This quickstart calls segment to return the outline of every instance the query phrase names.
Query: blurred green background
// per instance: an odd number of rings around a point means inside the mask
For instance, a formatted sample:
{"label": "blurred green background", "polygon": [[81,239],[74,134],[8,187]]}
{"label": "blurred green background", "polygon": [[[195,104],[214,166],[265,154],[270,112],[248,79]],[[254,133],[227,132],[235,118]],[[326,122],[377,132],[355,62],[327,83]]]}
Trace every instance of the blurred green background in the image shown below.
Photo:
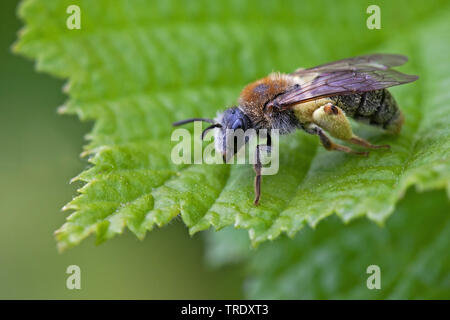
{"label": "blurred green background", "polygon": [[[53,232],[64,222],[66,214],[61,212],[61,208],[75,193],[77,185],[69,185],[69,180],[80,172],[87,163],[79,157],[84,142],[83,137],[91,128],[90,124],[82,123],[75,117],[59,116],[55,109],[67,99],[61,91],[64,82],[36,72],[32,62],[11,54],[10,47],[16,39],[21,23],[16,17],[17,0],[0,2],[0,109],[0,142],[1,146],[0,175],[0,299],[41,299],[124,298],[195,299],[242,298],[241,287],[243,275],[238,266],[214,270],[205,266],[201,236],[189,237],[186,229],[178,220],[162,230],[154,230],[141,242],[127,232],[123,235],[97,247],[91,239],[62,254],[57,253]],[[66,290],[66,267],[73,264],[81,266],[81,290]]]}

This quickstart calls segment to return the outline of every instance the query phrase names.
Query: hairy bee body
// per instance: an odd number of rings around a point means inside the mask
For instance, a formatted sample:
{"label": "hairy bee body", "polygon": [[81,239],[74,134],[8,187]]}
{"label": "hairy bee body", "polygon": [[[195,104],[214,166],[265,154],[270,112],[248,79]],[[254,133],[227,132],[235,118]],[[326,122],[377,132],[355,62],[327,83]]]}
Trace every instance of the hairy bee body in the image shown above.
{"label": "hairy bee body", "polygon": [[239,98],[239,107],[250,119],[255,129],[276,129],[280,130],[280,134],[288,134],[301,126],[298,119],[295,114],[294,110],[274,110],[270,113],[266,112],[265,107],[268,101],[272,100],[279,95],[287,91],[295,85],[293,77],[284,74],[275,73],[249,84],[243,89]]}
{"label": "hairy bee body", "polygon": [[285,74],[275,73],[264,78],[254,82],[245,87],[242,92],[239,99],[239,104],[241,109],[250,119],[254,125],[254,129],[279,129],[281,134],[286,134],[298,129],[304,129],[305,125],[311,122],[312,114],[317,108],[327,103],[331,103],[336,105],[344,111],[345,115],[359,121],[382,128],[391,133],[399,133],[403,121],[403,116],[397,105],[396,101],[387,89],[383,89],[359,93],[331,96],[297,104],[292,108],[280,110],[275,109],[268,113],[266,106],[268,102],[280,95],[294,88],[301,88],[301,84],[311,80],[310,78],[304,79],[299,76],[293,76]]}
{"label": "hairy bee body", "polygon": [[394,98],[387,89],[382,89],[359,94],[341,95],[330,97],[331,100],[344,111],[346,115],[358,121],[362,122],[385,129],[387,132],[395,134],[399,132],[403,123],[403,115]]}
{"label": "hairy bee body", "polygon": [[[235,130],[265,129],[272,134],[272,129],[279,130],[279,134],[287,134],[300,128],[309,134],[317,135],[320,142],[326,150],[333,150],[367,157],[369,151],[359,151],[332,141],[331,137],[368,149],[389,149],[390,145],[375,145],[354,133],[349,118],[379,127],[393,134],[399,133],[403,123],[403,116],[392,96],[386,88],[412,82],[419,78],[415,75],[407,75],[391,68],[402,65],[408,60],[405,56],[393,54],[371,54],[336,61],[305,69],[298,69],[289,74],[275,73],[247,85],[241,92],[237,106],[233,106],[218,114],[215,119],[193,118],[173,123],[179,125],[195,121],[203,121],[211,123],[202,133],[202,138],[208,130],[215,129],[215,150],[223,155],[224,162],[238,151],[238,144],[226,142],[235,142],[237,137],[233,134]],[[255,172],[255,206],[260,202],[262,165],[260,158],[260,148],[264,144],[258,144],[256,148],[256,161],[253,167]],[[269,133],[265,146],[271,149],[272,141]],[[241,146],[247,142],[245,135]]]}

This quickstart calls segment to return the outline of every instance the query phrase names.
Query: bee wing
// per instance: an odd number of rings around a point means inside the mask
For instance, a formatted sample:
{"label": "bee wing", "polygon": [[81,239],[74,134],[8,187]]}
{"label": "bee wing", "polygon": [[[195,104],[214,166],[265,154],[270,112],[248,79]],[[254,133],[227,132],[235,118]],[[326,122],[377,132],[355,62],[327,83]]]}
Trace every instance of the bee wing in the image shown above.
{"label": "bee wing", "polygon": [[346,59],[312,68],[296,71],[290,75],[299,78],[299,83],[292,89],[278,96],[267,104],[267,106],[287,106],[306,101],[336,95],[340,95],[365,92],[387,88],[393,86],[411,82],[417,80],[418,76],[404,74],[395,70],[389,69],[392,66],[399,65],[407,61],[406,57],[398,55],[388,55],[378,54]]}
{"label": "bee wing", "polygon": [[333,72],[338,71],[353,70],[355,71],[362,68],[366,68],[384,70],[391,68],[389,67],[399,66],[404,64],[409,60],[406,56],[395,54],[373,54],[369,55],[366,55],[350,58],[340,60],[310,68],[296,71],[291,74],[301,75],[306,73],[317,72]]}

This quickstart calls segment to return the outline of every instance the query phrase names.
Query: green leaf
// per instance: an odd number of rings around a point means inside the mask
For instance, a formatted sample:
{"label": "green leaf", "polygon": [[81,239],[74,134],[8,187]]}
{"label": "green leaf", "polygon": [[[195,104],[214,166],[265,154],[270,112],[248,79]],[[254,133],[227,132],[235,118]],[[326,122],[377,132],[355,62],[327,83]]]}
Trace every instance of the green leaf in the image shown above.
{"label": "green leaf", "polygon": [[[358,219],[346,225],[334,216],[326,218],[315,230],[307,228],[293,239],[283,237],[273,243],[264,244],[257,250],[249,250],[250,243],[242,240],[242,231],[230,229],[216,234],[208,233],[207,260],[215,265],[246,260],[248,278],[244,287],[247,297],[251,299],[447,299],[450,295],[450,257],[448,253],[450,242],[450,205],[443,192],[433,192],[421,194],[411,192],[400,204],[395,213],[387,222],[385,228],[380,228],[365,219]],[[367,274],[367,266],[376,265],[380,268],[381,289],[368,290],[366,283],[371,273]]]}
{"label": "green leaf", "polygon": [[[254,245],[269,239],[274,239],[284,232],[292,236],[307,223],[313,226],[334,212],[346,221],[365,215],[381,224],[393,211],[396,203],[408,187],[414,185],[421,190],[449,187],[449,111],[447,99],[449,43],[441,40],[448,36],[450,12],[446,1],[431,1],[424,7],[422,1],[412,1],[406,6],[400,2],[384,1],[379,4],[382,11],[382,30],[366,29],[366,4],[352,1],[288,1],[281,5],[276,1],[114,1],[78,1],[81,11],[81,30],[68,30],[66,9],[73,1],[25,0],[18,12],[26,24],[13,50],[36,60],[37,69],[70,80],[65,88],[70,100],[59,110],[95,122],[84,152],[92,166],[75,179],[85,183],[80,192],[65,208],[74,211],[56,234],[60,250],[75,245],[94,232],[99,243],[128,228],[140,238],[155,226],[163,226],[179,215],[192,233],[212,227],[219,229],[229,225],[247,230]],[[212,117],[220,110],[235,103],[241,88],[247,83],[276,70],[288,72],[302,66],[310,66],[335,59],[377,51],[402,53],[410,56],[409,71],[421,75],[419,82],[392,90],[408,121],[397,139],[362,127],[356,131],[376,143],[390,143],[392,152],[374,152],[366,159],[322,151],[315,138],[300,132],[281,139],[280,171],[276,176],[264,176],[261,206],[253,207],[253,169],[249,166],[209,165],[176,166],[170,161],[171,141],[171,122],[193,116]]]}

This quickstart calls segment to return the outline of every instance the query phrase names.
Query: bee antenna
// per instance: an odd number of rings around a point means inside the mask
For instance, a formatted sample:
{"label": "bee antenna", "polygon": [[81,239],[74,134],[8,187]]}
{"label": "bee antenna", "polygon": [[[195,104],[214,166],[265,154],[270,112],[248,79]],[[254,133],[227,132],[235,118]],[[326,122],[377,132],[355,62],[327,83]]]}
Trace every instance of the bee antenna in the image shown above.
{"label": "bee antenna", "polygon": [[202,133],[201,138],[203,141],[204,137],[208,131],[214,128],[219,128],[223,126],[219,123],[214,123],[216,124],[213,124],[204,129]]}
{"label": "bee antenna", "polygon": [[187,119],[179,121],[172,123],[173,126],[177,126],[192,122],[197,121],[201,121],[208,122],[214,124],[214,120],[205,118],[190,118],[188,119]]}

